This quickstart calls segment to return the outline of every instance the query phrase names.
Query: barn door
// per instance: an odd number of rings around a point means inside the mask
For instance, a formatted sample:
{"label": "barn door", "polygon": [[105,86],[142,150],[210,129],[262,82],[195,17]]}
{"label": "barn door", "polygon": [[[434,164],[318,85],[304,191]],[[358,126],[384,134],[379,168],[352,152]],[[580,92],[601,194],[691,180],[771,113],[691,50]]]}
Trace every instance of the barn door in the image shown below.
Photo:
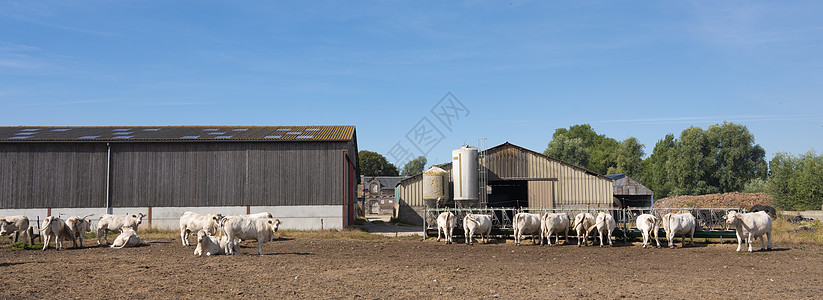
{"label": "barn door", "polygon": [[530,208],[554,208],[553,190],[553,181],[528,181],[528,198]]}

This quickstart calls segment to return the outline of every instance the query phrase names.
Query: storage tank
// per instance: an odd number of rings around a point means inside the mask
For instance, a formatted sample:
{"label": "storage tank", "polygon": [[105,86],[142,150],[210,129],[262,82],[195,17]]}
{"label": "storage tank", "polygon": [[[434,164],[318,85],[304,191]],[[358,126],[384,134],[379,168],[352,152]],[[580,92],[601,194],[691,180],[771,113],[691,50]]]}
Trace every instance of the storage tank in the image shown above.
{"label": "storage tank", "polygon": [[476,207],[478,202],[478,150],[465,145],[460,148],[452,151],[452,180],[454,183],[454,199],[458,207]]}
{"label": "storage tank", "polygon": [[[423,173],[423,198],[425,205],[431,208],[440,207],[444,207],[448,196],[447,190],[446,188],[448,183],[447,172],[439,167],[434,166]],[[437,199],[441,199],[438,204]]]}

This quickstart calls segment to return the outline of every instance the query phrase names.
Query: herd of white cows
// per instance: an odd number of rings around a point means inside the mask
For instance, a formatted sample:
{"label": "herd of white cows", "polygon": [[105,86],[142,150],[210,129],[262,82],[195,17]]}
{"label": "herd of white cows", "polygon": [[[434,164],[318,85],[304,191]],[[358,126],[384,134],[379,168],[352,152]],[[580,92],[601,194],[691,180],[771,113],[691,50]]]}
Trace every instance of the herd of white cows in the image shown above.
{"label": "herd of white cows", "polygon": [[[578,240],[578,248],[582,245],[588,246],[589,233],[596,230],[602,248],[605,244],[612,245],[612,233],[617,224],[610,213],[600,212],[595,216],[590,213],[578,213],[570,224],[570,217],[565,213],[547,213],[543,214],[527,213],[516,213],[512,225],[514,232],[515,245],[520,245],[523,235],[531,235],[533,245],[537,244],[536,239],[540,239],[540,246],[545,240],[551,246],[551,236],[555,234],[555,244],[559,243],[560,234],[564,233],[568,245],[569,229],[574,231]],[[657,248],[662,247],[657,236],[661,224],[665,232],[669,248],[675,248],[673,240],[678,236],[682,236],[682,246],[686,245],[686,237],[690,237],[690,243],[694,246],[694,234],[697,224],[696,218],[691,213],[668,213],[659,218],[650,214],[639,215],[636,219],[636,224],[643,237],[643,249],[648,246],[653,238]],[[739,252],[744,241],[748,246],[748,251],[752,253],[752,242],[758,237],[761,242],[761,250],[771,249],[772,218],[765,212],[743,213],[729,211],[722,219],[736,231]],[[481,240],[487,244],[492,227],[491,215],[479,214],[468,214],[463,219],[466,244],[471,245],[475,234],[480,234]],[[454,212],[447,211],[440,214],[437,219],[438,233],[437,241],[440,241],[442,232],[448,245],[452,242],[453,230],[458,226]],[[763,235],[767,235],[768,243],[764,245]]]}
{"label": "herd of white cows", "polygon": [[[192,232],[197,234],[198,242],[194,254],[200,256],[205,255],[236,254],[240,240],[256,240],[258,244],[258,254],[262,255],[262,243],[273,240],[281,222],[268,213],[223,216],[219,214],[200,214],[192,212],[186,212],[180,216],[180,233],[183,246],[189,246],[189,236]],[[144,216],[142,213],[120,215],[104,214],[97,220],[97,239],[99,245],[108,245],[113,248],[133,247],[141,243],[137,230]],[[64,220],[58,216],[49,216],[44,219],[40,228],[40,234],[43,238],[45,251],[54,240],[54,248],[58,250],[63,249],[63,241],[72,241],[75,248],[83,246],[83,238],[86,233],[92,231],[91,221],[86,219],[93,215],[87,215],[82,217],[76,216]],[[29,218],[22,216],[0,217],[0,235],[13,235],[13,241],[17,243],[20,235],[26,234],[28,243],[33,245],[34,228],[29,226]],[[115,240],[109,245],[107,237],[109,232],[119,233]],[[215,236],[222,233],[222,237]]]}
{"label": "herd of white cows", "polygon": [[[268,213],[242,215],[200,214],[192,212],[186,212],[180,216],[180,234],[182,245],[190,247],[189,234],[197,233],[197,244],[194,254],[200,256],[205,255],[236,254],[241,240],[257,240],[258,254],[262,255],[262,246],[265,242],[273,240],[281,222]],[[572,222],[566,213],[517,213],[513,220],[515,244],[519,246],[524,235],[531,235],[533,245],[539,237],[541,246],[545,240],[551,246],[551,236],[555,234],[555,244],[559,243],[560,234],[564,233],[567,245],[570,228],[575,232],[579,246],[588,244],[589,233],[596,230],[601,246],[612,245],[612,233],[616,226],[616,222],[610,213],[600,212],[596,216],[586,213],[577,214]],[[636,223],[643,236],[643,248],[647,247],[653,237],[657,247],[661,247],[658,237],[659,226],[663,226],[670,248],[674,248],[673,240],[677,236],[682,236],[682,246],[685,246],[687,235],[693,244],[697,221],[691,213],[668,213],[659,218],[650,214],[642,214],[636,218]],[[754,239],[760,238],[762,250],[771,249],[772,218],[765,212],[743,213],[729,211],[722,219],[736,231],[739,252],[744,241],[751,253]],[[91,223],[87,218],[93,215],[74,216],[64,220],[57,216],[50,216],[43,220],[40,230],[44,240],[43,250],[47,249],[53,239],[55,249],[62,249],[62,241],[72,241],[74,247],[83,247],[83,237],[86,232],[91,232]],[[108,245],[107,234],[111,232],[120,233],[109,247],[118,248],[140,245],[137,229],[145,215],[139,213],[122,215],[103,214],[97,221],[97,244]],[[492,217],[484,214],[467,214],[461,222],[465,233],[465,243],[471,245],[475,234],[479,234],[482,243],[487,243],[492,229]],[[13,241],[17,242],[21,234],[27,234],[29,244],[33,243],[33,228],[29,226],[29,219],[25,216],[0,217],[0,235],[13,235]],[[440,214],[437,219],[439,243],[443,232],[447,244],[452,244],[453,232],[459,222],[454,213],[448,211]],[[764,246],[763,235],[769,240]]]}

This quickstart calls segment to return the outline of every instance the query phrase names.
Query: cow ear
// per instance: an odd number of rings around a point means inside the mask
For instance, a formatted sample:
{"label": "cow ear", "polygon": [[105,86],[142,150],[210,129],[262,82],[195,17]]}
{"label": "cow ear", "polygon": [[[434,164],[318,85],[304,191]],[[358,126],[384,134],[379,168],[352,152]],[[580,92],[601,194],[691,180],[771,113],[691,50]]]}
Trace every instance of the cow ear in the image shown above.
{"label": "cow ear", "polygon": [[136,218],[138,216],[136,215],[132,215],[133,218]]}
{"label": "cow ear", "polygon": [[270,224],[273,224],[273,221],[272,220],[268,220],[269,225]]}

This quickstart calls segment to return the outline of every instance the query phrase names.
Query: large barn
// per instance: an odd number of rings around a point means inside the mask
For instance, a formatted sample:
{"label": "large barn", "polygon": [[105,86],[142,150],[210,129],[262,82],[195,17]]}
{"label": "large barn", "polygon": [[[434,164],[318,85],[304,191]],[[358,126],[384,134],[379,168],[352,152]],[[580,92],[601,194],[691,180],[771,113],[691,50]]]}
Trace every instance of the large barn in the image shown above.
{"label": "large barn", "polygon": [[[486,188],[481,187],[486,191],[485,199],[487,207],[571,208],[588,207],[613,207],[613,179],[571,164],[507,142],[483,151],[483,155],[479,160],[479,169],[486,173]],[[396,189],[396,196],[398,204],[398,219],[411,223],[422,223],[422,212],[425,207],[423,196],[424,185],[422,172],[398,182]],[[452,172],[452,162],[438,166],[451,174]],[[453,187],[453,178],[449,175],[449,186]],[[452,200],[454,191],[450,191]]]}
{"label": "large barn", "polygon": [[144,213],[147,217],[143,222],[154,228],[178,228],[178,216],[187,210],[202,213],[244,214],[267,211],[283,221],[282,228],[307,229],[341,229],[354,224],[356,188],[358,177],[357,140],[354,126],[200,126],[37,127],[23,126],[19,127],[0,127],[0,215],[25,215],[32,219],[61,214],[65,216],[110,213]]}

